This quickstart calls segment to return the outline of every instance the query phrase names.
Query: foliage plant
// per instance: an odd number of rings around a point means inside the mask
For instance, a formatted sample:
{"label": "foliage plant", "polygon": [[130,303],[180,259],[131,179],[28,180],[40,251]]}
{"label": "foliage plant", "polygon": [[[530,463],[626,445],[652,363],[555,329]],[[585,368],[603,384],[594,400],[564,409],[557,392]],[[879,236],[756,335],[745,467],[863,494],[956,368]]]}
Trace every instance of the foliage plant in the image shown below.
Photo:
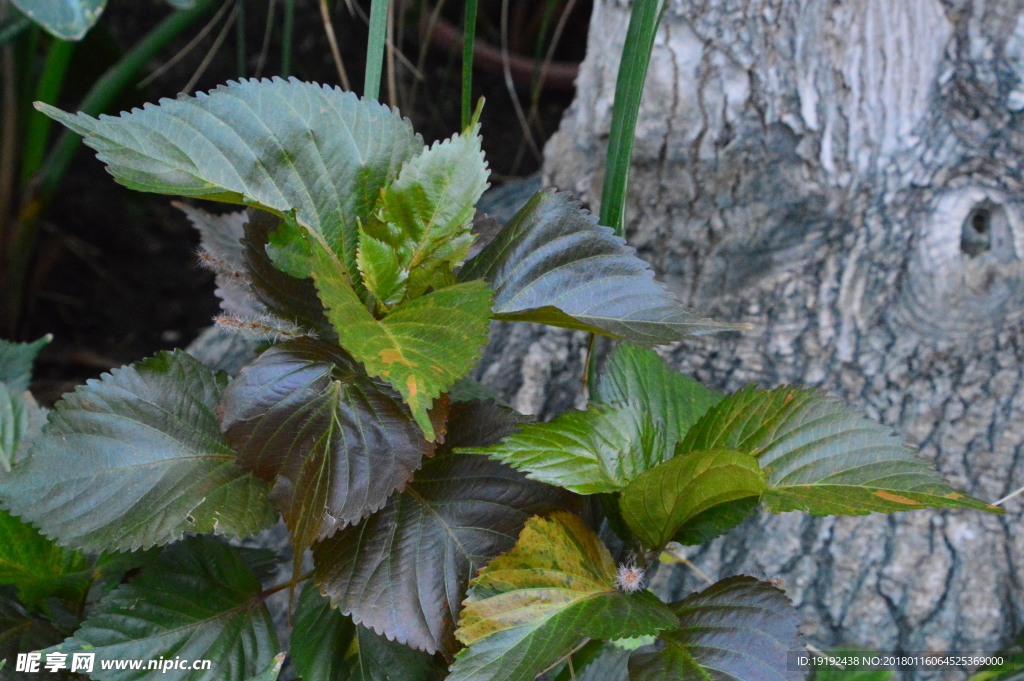
{"label": "foliage plant", "polygon": [[[721,395],[672,370],[651,347],[734,326],[693,317],[622,240],[563,193],[540,191],[500,230],[474,208],[489,182],[476,113],[462,133],[428,147],[396,110],[330,87],[278,79],[234,82],[213,91],[98,119],[40,104],[38,109],[83,136],[118,182],[137,190],[243,205],[243,211],[221,215],[182,205],[202,234],[201,261],[217,273],[224,325],[261,341],[262,352],[232,380],[177,349],[113,371],[63,396],[38,434],[24,389],[35,345],[2,345],[4,410],[0,574],[11,587],[0,602],[1,645],[21,649],[54,645],[57,652],[92,651],[101,659],[213,659],[212,672],[173,671],[161,678],[248,679],[273,666],[280,647],[265,601],[274,592],[296,587],[290,655],[296,673],[308,681],[343,679],[502,681],[579,678],[590,669],[638,681],[723,676],[748,681],[801,678],[787,663],[787,652],[799,649],[796,612],[780,589],[750,577],[730,577],[670,604],[646,589],[646,579],[670,544],[696,545],[724,534],[756,510],[848,515],[938,507],[1000,510],[956,492],[890,432],[818,391],[791,386]],[[594,379],[588,407],[539,424],[499,403],[470,379],[492,320],[535,322],[600,334],[619,341]],[[274,580],[274,556],[223,540],[253,536],[281,518],[288,524],[294,560],[292,579]],[[143,673],[96,670],[97,679],[149,678]],[[311,549],[313,571],[300,575],[306,550]]]}

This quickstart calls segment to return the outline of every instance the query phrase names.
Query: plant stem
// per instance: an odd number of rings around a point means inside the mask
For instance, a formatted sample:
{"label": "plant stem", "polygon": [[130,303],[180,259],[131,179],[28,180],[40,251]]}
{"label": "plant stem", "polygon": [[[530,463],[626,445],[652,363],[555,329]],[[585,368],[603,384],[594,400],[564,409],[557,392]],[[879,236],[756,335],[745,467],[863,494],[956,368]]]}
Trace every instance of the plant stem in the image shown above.
{"label": "plant stem", "polygon": [[625,226],[625,208],[630,164],[639,109],[649,63],[663,7],[662,0],[634,0],[624,48],[617,78],[607,159],[601,201],[600,224],[613,228],[618,236],[624,236]]}
{"label": "plant stem", "polygon": [[292,588],[313,576],[313,572],[309,572],[293,579],[287,582],[267,589],[260,593],[257,598],[260,600],[264,600],[270,596],[286,589]]}
{"label": "plant stem", "polygon": [[[71,57],[74,51],[75,43],[52,38],[35,93],[35,100],[54,105],[60,93]],[[21,185],[23,192],[39,170],[44,160],[52,121],[40,112],[32,110],[30,114],[24,141],[21,169]]]}
{"label": "plant stem", "polygon": [[294,0],[284,0],[284,14],[282,44],[282,56],[281,77],[288,78],[291,74],[291,63],[295,13]]}
{"label": "plant stem", "polygon": [[379,92],[383,61],[386,33],[386,28],[389,0],[371,0],[369,35],[363,93],[366,98],[375,100],[379,99]]}
{"label": "plant stem", "polygon": [[477,0],[466,0],[463,33],[462,77],[461,94],[461,129],[467,129],[472,113],[472,78],[478,5]]}

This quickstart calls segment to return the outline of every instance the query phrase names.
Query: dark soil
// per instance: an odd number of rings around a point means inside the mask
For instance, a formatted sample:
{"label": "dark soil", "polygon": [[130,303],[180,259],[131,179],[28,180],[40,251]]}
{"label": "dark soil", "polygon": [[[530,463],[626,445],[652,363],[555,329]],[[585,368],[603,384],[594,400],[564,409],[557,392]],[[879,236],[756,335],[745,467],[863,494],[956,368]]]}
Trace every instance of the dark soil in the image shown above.
{"label": "dark soil", "polygon": [[[40,356],[33,388],[41,402],[51,403],[72,387],[109,369],[166,349],[186,346],[219,310],[211,275],[196,266],[197,237],[184,216],[170,205],[173,197],[139,194],[117,185],[87,148],[78,155],[46,219],[34,271],[33,290],[22,339],[53,333],[55,340]],[[161,0],[111,0],[99,27],[79,45],[60,106],[72,110],[98,74],[169,11]],[[428,141],[447,137],[459,128],[459,56],[430,48],[419,82],[405,68],[396,70],[398,105]],[[482,119],[485,150],[493,173],[492,186],[509,177],[527,175],[539,169],[539,160],[529,151],[501,74],[475,70],[474,95],[488,99]],[[315,0],[297,0],[293,74],[301,79],[336,84],[338,79]],[[174,95],[191,78],[219,32],[216,28],[187,56],[147,87],[126,93],[113,112]],[[359,18],[350,16],[343,2],[334,7],[333,20],[346,69],[357,92],[361,92],[367,26]],[[531,56],[546,0],[511,0],[509,16],[511,48]],[[246,75],[255,75],[266,22],[268,0],[245,0]],[[582,60],[590,0],[579,0],[554,58],[565,61]],[[236,40],[232,30],[195,89],[209,89],[239,75]],[[571,90],[541,93],[534,133],[540,146],[556,128],[562,112],[572,99]],[[401,49],[415,63],[422,43],[415,8],[407,10]],[[480,37],[498,36],[501,0],[481,0]],[[280,1],[263,77],[280,71]],[[203,24],[197,24],[150,66],[156,69],[195,36]],[[452,3],[443,14],[458,25],[462,4]],[[530,94],[519,94],[525,110],[530,108]],[[381,98],[387,99],[386,79]]]}

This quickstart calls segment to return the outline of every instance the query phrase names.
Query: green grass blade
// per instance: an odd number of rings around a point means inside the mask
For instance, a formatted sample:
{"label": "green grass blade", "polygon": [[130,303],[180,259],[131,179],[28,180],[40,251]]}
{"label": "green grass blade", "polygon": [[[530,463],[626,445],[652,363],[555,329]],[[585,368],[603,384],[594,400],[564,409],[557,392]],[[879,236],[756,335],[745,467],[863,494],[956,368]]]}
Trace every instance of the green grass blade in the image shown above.
{"label": "green grass blade", "polygon": [[464,131],[469,127],[472,115],[472,76],[478,4],[477,0],[466,0],[464,26],[464,34],[462,64],[462,74],[461,127]]}
{"label": "green grass blade", "polygon": [[624,236],[624,220],[629,170],[640,103],[654,41],[663,8],[662,0],[635,0],[633,6],[617,80],[605,176],[602,193],[600,223],[613,228],[619,236]]}
{"label": "green grass blade", "polygon": [[295,0],[284,0],[284,15],[282,45],[282,59],[281,76],[285,78],[291,75],[291,64],[293,37],[294,31]]}
{"label": "green grass blade", "polygon": [[384,53],[389,0],[372,0],[370,16],[369,36],[364,84],[364,97],[378,100]]}
{"label": "green grass blade", "polygon": [[[51,41],[37,86],[34,101],[41,101],[50,104],[55,104],[60,93],[71,57],[76,43],[53,38]],[[24,149],[21,167],[21,185],[23,190],[39,170],[45,157],[51,126],[51,119],[36,111],[29,113],[29,119],[24,144]]]}

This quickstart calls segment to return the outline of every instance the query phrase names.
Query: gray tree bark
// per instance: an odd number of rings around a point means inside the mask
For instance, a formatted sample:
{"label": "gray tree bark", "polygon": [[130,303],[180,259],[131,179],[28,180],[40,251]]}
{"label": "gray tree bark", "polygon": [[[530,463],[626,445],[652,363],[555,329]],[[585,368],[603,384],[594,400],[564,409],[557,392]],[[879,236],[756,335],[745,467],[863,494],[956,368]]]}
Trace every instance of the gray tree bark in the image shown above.
{"label": "gray tree bark", "polygon": [[[1024,1],[1014,0],[670,0],[651,64],[637,135],[627,224],[632,242],[684,301],[718,319],[754,323],[753,332],[700,338],[663,350],[674,365],[717,389],[732,391],[751,381],[765,388],[792,382],[822,387],[897,430],[959,488],[992,502],[1024,484],[1024,383],[1022,379],[1024,287]],[[1009,501],[1005,518],[965,511],[816,519],[797,513],[760,516],[691,555],[698,568],[717,578],[739,573],[781,580],[800,612],[808,640],[822,649],[849,643],[880,650],[996,651],[1024,625],[1022,500]],[[546,149],[545,182],[577,194],[597,212],[614,87],[629,10],[622,1],[596,0],[576,101]],[[539,327],[498,325],[478,376],[521,410],[546,416],[581,403],[580,369],[585,340],[581,334]],[[660,586],[678,595],[704,586],[692,571],[679,568],[659,574]],[[904,679],[963,679],[967,672],[907,672]]]}

